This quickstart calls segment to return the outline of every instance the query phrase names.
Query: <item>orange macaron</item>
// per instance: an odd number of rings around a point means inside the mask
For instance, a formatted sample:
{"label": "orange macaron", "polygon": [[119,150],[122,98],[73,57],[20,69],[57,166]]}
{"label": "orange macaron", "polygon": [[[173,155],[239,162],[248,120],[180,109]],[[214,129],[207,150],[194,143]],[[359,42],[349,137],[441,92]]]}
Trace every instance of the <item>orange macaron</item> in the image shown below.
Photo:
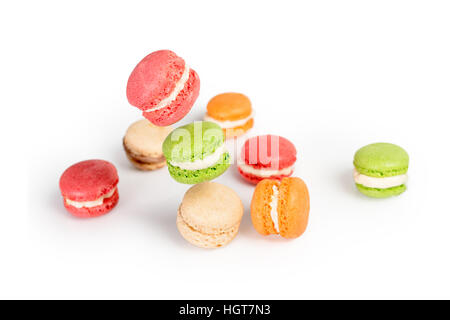
{"label": "orange macaron", "polygon": [[295,177],[286,177],[280,181],[268,179],[264,179],[258,183],[254,192],[251,204],[251,216],[254,227],[260,234],[265,235],[278,234],[285,238],[296,238],[302,235],[307,227],[310,208],[310,201],[308,189],[306,185],[302,179]]}
{"label": "orange macaron", "polygon": [[205,116],[205,121],[213,122],[219,125],[224,131],[227,138],[230,138],[243,135],[246,132],[253,127],[254,120],[253,119],[253,109],[249,98],[243,94],[239,93],[222,93],[212,98],[207,105],[207,112]]}

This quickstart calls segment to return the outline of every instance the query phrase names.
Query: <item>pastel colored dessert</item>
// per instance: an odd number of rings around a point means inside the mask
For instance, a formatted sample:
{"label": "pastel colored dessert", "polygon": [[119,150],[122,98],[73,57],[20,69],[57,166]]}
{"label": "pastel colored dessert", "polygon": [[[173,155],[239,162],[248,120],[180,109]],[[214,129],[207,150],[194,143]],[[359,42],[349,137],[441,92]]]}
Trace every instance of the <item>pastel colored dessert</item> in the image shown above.
{"label": "pastel colored dessert", "polygon": [[289,177],[281,179],[281,182],[277,180],[265,179],[259,182],[255,189],[251,203],[251,216],[254,227],[261,235],[280,235],[285,238],[296,238],[302,235],[307,227],[310,208],[310,201],[308,189],[306,185],[302,179],[294,177]]}
{"label": "pastel colored dessert", "polygon": [[165,139],[172,130],[171,126],[165,127],[159,127],[154,125],[144,118],[130,125],[123,139],[123,144],[127,157],[135,167],[141,170],[148,171],[158,169],[164,167],[167,163],[162,151],[162,145]]}
{"label": "pastel colored dessert", "polygon": [[229,138],[242,135],[252,128],[254,123],[252,106],[248,97],[240,93],[223,93],[212,98],[207,105],[207,112],[204,119],[207,121],[213,122],[217,124],[222,128],[223,128],[227,138]]}
{"label": "pastel colored dessert", "polygon": [[119,198],[117,185],[119,180],[116,168],[113,164],[103,160],[87,160],[75,164],[66,169],[62,175],[59,182],[60,190],[64,199],[64,205],[69,212],[78,217],[94,217],[106,214],[114,208],[118,202]]}
{"label": "pastel colored dessert", "polygon": [[200,81],[196,72],[186,64],[184,60],[173,52],[168,50],[160,50],[147,55],[133,70],[128,80],[127,87],[127,96],[129,103],[143,111],[143,116],[155,125],[162,126],[168,126],[180,120],[189,112],[198,96],[200,88]]}
{"label": "pastel colored dessert", "polygon": [[215,248],[223,246],[232,241],[237,234],[243,214],[243,205],[238,195],[230,188],[220,184],[212,182],[205,182],[191,187],[186,193],[178,210],[176,225],[181,235],[189,242],[197,247],[208,248]]}
{"label": "pastel colored dessert", "polygon": [[163,153],[167,160],[169,173],[177,182],[188,184],[196,184],[207,180],[211,180],[219,176],[227,170],[230,164],[230,156],[225,147],[223,130],[217,124],[210,122],[203,122],[199,121],[178,128],[171,132],[165,140],[163,144]]}
{"label": "pastel colored dessert", "polygon": [[407,174],[409,163],[409,157],[406,151],[402,148],[396,145],[388,143],[374,143],[361,148],[355,153],[353,162],[354,166],[354,179],[357,189],[362,193],[370,197],[379,198],[384,198],[399,195],[406,190]]}
{"label": "pastel colored dessert", "polygon": [[244,144],[242,148],[240,160],[238,163],[238,169],[242,177],[248,181],[255,184],[264,179],[275,179],[280,180],[293,174],[297,151],[295,147],[288,139],[279,136],[271,135],[251,137]]}

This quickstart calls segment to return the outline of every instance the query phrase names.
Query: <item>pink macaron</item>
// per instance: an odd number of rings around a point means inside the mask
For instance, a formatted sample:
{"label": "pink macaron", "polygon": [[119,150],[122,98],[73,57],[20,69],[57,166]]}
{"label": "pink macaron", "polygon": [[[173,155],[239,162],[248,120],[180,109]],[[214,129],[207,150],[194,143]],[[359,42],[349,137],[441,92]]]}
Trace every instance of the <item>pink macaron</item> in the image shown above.
{"label": "pink macaron", "polygon": [[168,50],[160,50],[147,55],[144,59],[139,62],[132,72],[128,80],[127,87],[127,96],[129,103],[143,111],[143,116],[157,126],[168,126],[182,119],[191,109],[199,94],[200,86],[200,81],[196,72],[186,64],[184,60],[173,52]]}
{"label": "pink macaron", "polygon": [[100,216],[107,213],[113,209],[119,200],[119,196],[117,186],[119,180],[116,168],[113,164],[103,160],[87,160],[75,164],[66,169],[62,175],[59,184],[62,195],[64,199],[64,205],[67,210],[75,216],[84,218]]}
{"label": "pink macaron", "polygon": [[250,138],[245,143],[242,148],[240,160],[238,163],[238,169],[242,177],[248,181],[255,184],[264,179],[273,179],[280,180],[285,177],[292,175],[297,157],[297,152],[295,147],[288,139],[274,135],[264,135]]}

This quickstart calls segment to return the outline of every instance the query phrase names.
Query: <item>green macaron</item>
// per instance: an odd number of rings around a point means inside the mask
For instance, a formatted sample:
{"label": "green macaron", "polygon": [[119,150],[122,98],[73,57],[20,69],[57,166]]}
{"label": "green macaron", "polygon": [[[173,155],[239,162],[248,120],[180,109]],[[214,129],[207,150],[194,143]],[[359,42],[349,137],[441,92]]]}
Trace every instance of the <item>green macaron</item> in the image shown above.
{"label": "green macaron", "polygon": [[353,163],[355,168],[354,173],[354,179],[358,190],[362,193],[370,197],[379,198],[384,198],[401,194],[406,190],[407,173],[409,165],[409,157],[406,151],[399,146],[388,143],[374,143],[361,148],[355,153]]}
{"label": "green macaron", "polygon": [[228,168],[230,164],[230,156],[225,147],[225,140],[223,131],[220,126],[214,123],[205,121],[198,121],[187,125],[179,127],[174,130],[168,135],[163,144],[163,152],[166,159],[169,172],[172,177],[178,182],[188,184],[195,184],[214,179],[224,173]]}

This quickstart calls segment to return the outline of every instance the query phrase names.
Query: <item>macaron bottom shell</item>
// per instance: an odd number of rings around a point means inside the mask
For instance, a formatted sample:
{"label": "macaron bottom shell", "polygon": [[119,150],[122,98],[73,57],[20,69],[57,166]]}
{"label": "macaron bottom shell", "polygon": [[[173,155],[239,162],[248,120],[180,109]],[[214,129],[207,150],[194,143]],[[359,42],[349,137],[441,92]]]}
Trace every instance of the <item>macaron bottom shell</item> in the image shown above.
{"label": "macaron bottom shell", "polygon": [[135,159],[128,153],[126,153],[126,155],[129,160],[134,167],[140,170],[145,171],[151,171],[156,170],[162,168],[166,165],[166,161],[165,160],[158,163],[145,163]]}
{"label": "macaron bottom shell", "polygon": [[101,205],[89,208],[86,207],[78,208],[68,204],[63,199],[65,208],[73,215],[80,218],[88,218],[101,216],[110,212],[117,204],[119,200],[119,194],[117,188],[112,196],[104,199]]}
{"label": "macaron bottom shell", "polygon": [[171,176],[178,182],[186,184],[195,184],[214,179],[222,174],[227,170],[230,165],[230,157],[229,153],[224,153],[221,159],[217,164],[211,167],[205,169],[197,170],[188,170],[173,166],[168,162],[168,169]]}
{"label": "macaron bottom shell", "polygon": [[253,117],[252,119],[249,119],[244,125],[232,128],[223,129],[226,137],[228,139],[241,136],[243,135],[249,130],[253,127],[254,123]]}
{"label": "macaron bottom shell", "polygon": [[373,188],[367,187],[360,184],[355,184],[358,190],[363,194],[370,197],[375,198],[385,198],[402,194],[407,189],[405,184],[398,186],[394,187],[385,189]]}
{"label": "macaron bottom shell", "polygon": [[193,228],[186,223],[182,217],[180,211],[178,211],[176,223],[179,231],[183,238],[190,243],[195,246],[203,248],[216,248],[224,246],[231,242],[234,239],[238,232],[240,223],[237,224],[225,232],[213,234],[204,233],[200,231]]}
{"label": "macaron bottom shell", "polygon": [[294,172],[290,172],[292,173],[288,175],[280,175],[265,177],[261,177],[250,174],[244,172],[238,167],[239,172],[244,179],[248,182],[252,183],[253,184],[257,184],[261,181],[265,179],[277,180],[280,181],[284,178],[290,177],[292,174]]}
{"label": "macaron bottom shell", "polygon": [[169,105],[161,109],[149,112],[143,112],[143,116],[147,119],[154,124],[158,126],[167,126],[177,122],[183,118],[191,109],[199,94],[200,88],[200,80],[198,74],[191,68],[189,78],[184,87],[175,100]]}

